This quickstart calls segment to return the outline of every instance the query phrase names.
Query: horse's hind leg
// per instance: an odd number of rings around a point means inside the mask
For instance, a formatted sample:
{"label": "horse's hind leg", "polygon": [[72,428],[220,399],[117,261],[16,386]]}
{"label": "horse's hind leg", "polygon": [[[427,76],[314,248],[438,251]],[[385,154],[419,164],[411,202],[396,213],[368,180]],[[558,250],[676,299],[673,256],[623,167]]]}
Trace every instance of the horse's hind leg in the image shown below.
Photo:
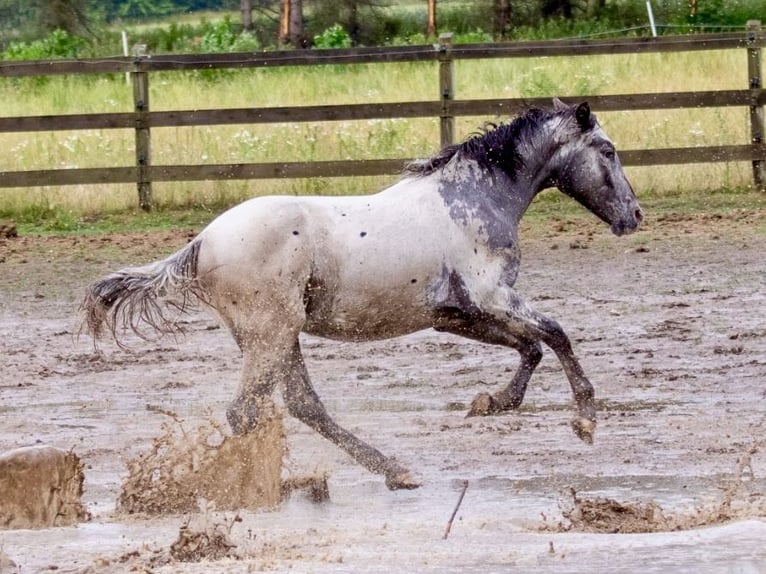
{"label": "horse's hind leg", "polygon": [[251,350],[245,350],[242,377],[237,395],[227,408],[227,419],[234,434],[244,434],[252,430],[257,426],[261,413],[261,409],[265,406],[263,401],[268,401],[274,389],[280,378],[279,370],[273,366],[265,369],[260,366],[257,354]]}
{"label": "horse's hind leg", "polygon": [[391,458],[386,457],[380,452],[337,424],[329,415],[310,382],[298,341],[296,341],[291,355],[290,369],[285,380],[284,399],[289,413],[344,450],[355,460],[371,472],[384,475],[386,486],[391,490],[417,488],[420,484],[413,480],[408,470]]}

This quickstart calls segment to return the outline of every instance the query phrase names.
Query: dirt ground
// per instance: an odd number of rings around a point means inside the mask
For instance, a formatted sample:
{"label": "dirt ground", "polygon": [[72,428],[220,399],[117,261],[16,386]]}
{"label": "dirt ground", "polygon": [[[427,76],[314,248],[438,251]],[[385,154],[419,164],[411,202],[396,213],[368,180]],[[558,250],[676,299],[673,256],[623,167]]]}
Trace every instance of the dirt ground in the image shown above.
{"label": "dirt ground", "polygon": [[[511,351],[428,331],[388,341],[354,345],[307,337],[302,340],[315,387],[339,422],[410,467],[424,484],[419,490],[394,492],[301,424],[287,417],[287,474],[328,473],[330,500],[317,505],[299,492],[274,511],[153,517],[121,515],[114,510],[128,460],[148,450],[167,418],[160,411],[173,411],[191,426],[210,417],[220,421],[237,385],[240,356],[228,334],[203,313],[189,315],[185,337],[153,343],[136,341],[129,352],[106,343],[97,352],[87,337],[76,338],[76,309],[86,283],[123,264],[147,262],[184,245],[194,231],[105,236],[0,239],[0,451],[41,443],[75,451],[85,463],[84,502],[94,519],[78,526],[41,530],[0,531],[0,552],[18,565],[0,559],[0,572],[248,572],[262,570],[308,572],[635,572],[766,572],[766,446],[761,449],[766,424],[766,209],[762,205],[715,215],[651,214],[640,233],[618,240],[588,214],[525,226],[522,235],[524,262],[518,287],[538,308],[563,323],[595,387],[599,404],[599,424],[592,447],[579,442],[569,428],[573,400],[562,371],[549,349],[532,380],[523,409],[501,416],[465,419],[467,407],[476,392],[496,390],[508,380],[518,361]],[[573,491],[580,500],[608,499],[661,511],[667,532],[616,534],[589,531],[574,524]],[[236,553],[197,564],[179,562],[166,554],[186,522],[205,518],[225,526]],[[465,481],[469,485],[447,540],[442,535]]]}

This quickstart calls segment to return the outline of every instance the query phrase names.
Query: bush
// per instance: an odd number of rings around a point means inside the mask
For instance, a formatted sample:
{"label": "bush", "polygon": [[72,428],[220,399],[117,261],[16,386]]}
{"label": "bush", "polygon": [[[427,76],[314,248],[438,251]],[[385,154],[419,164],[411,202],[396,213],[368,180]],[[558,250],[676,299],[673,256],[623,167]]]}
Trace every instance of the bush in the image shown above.
{"label": "bush", "polygon": [[253,34],[246,32],[236,33],[230,17],[226,16],[223,20],[212,24],[209,24],[202,37],[199,47],[200,51],[208,53],[213,52],[225,52],[254,51],[259,49],[259,43],[257,39]]}
{"label": "bush", "polygon": [[346,48],[351,47],[352,43],[351,37],[340,24],[335,24],[318,35],[314,36],[313,42],[315,48],[323,49],[330,48]]}
{"label": "bush", "polygon": [[45,38],[31,42],[12,42],[1,56],[3,60],[39,60],[61,58],[76,58],[87,43],[83,38],[73,36],[62,30],[53,30]]}

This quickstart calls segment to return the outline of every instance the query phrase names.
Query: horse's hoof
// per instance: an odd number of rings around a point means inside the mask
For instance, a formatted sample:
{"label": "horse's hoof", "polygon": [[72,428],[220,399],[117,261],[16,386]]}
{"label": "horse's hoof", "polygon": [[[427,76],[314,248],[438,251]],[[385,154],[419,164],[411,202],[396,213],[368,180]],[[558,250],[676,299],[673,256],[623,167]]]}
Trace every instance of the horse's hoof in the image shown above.
{"label": "horse's hoof", "polygon": [[581,440],[587,444],[593,444],[593,438],[596,426],[596,421],[580,417],[576,417],[571,423],[572,428],[575,433]]}
{"label": "horse's hoof", "polygon": [[385,484],[389,490],[410,490],[418,488],[422,485],[420,482],[416,480],[410,472],[406,470],[401,470],[390,473],[386,473]]}
{"label": "horse's hoof", "polygon": [[500,412],[499,406],[493,396],[488,393],[480,393],[472,401],[467,417],[480,416],[487,416]]}

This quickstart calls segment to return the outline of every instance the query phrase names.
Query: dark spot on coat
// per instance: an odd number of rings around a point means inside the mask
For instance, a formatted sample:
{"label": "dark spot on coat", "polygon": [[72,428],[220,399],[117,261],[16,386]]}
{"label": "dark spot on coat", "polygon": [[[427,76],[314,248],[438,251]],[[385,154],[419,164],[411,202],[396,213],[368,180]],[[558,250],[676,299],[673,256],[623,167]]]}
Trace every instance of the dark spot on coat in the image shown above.
{"label": "dark spot on coat", "polygon": [[292,233],[294,236],[298,236],[299,235],[299,231],[295,230],[293,230]]}
{"label": "dark spot on coat", "polygon": [[413,284],[417,283],[417,279],[416,278],[412,278],[410,282]]}
{"label": "dark spot on coat", "polygon": [[361,233],[360,231],[360,237],[364,237],[368,234],[367,233],[366,231],[362,231]]}

